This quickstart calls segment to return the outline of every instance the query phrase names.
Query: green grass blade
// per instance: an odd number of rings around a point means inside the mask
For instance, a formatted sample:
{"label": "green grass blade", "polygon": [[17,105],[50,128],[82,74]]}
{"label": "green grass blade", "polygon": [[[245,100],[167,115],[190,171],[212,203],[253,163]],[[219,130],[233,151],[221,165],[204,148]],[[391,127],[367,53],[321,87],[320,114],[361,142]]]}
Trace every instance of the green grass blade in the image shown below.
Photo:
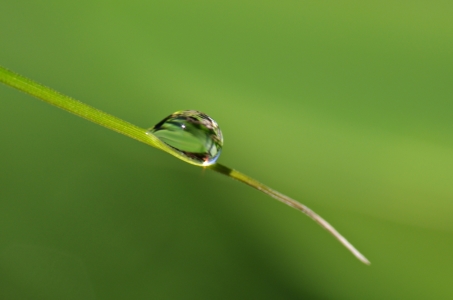
{"label": "green grass blade", "polygon": [[[141,128],[114,116],[106,113],[72,98],[62,94],[50,88],[35,82],[18,74],[0,66],[0,82],[24,92],[62,109],[112,130],[159,149],[168,153],[190,164],[197,165],[179,152],[168,146],[152,134],[148,133],[146,129]],[[357,259],[366,264],[371,264],[363,255],[326,221],[310,209],[302,204],[239,172],[217,163],[207,167],[212,170],[242,182],[270,196],[279,201],[304,213],[329,232],[353,254]]]}

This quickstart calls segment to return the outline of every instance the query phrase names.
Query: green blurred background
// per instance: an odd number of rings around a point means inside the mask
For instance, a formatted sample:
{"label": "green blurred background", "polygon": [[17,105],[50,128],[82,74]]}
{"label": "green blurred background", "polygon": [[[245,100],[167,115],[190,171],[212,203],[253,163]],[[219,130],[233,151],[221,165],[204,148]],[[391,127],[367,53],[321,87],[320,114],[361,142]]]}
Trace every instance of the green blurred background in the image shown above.
{"label": "green blurred background", "polygon": [[0,299],[452,299],[453,291],[453,1],[380,1],[373,4],[361,1],[139,1],[41,1],[3,0],[0,6],[0,64],[26,76],[146,129],[176,110],[196,109],[207,113],[221,125],[226,142],[219,162],[237,169],[306,204],[327,219],[373,262],[369,267],[361,264],[325,231],[303,215],[246,186],[218,174],[185,164],[169,155],[74,116],[7,87],[0,86],[1,109],[0,188]]}

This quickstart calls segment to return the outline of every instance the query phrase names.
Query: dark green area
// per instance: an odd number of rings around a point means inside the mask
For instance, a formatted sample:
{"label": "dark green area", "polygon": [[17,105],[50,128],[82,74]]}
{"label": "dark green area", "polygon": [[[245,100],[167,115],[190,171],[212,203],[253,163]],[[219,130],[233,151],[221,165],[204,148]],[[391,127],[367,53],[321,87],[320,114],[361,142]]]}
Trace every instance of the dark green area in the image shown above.
{"label": "dark green area", "polygon": [[248,187],[218,174],[185,164],[174,157],[76,117],[5,86],[0,86],[1,119],[0,176],[0,299],[450,299],[453,264],[453,84],[453,3],[446,1],[315,2],[287,1],[46,1],[34,2],[5,0],[0,9],[0,64],[39,82],[146,129],[177,110],[196,109],[211,115],[223,129],[225,144],[219,162],[239,170],[304,203],[328,220],[373,262],[370,268],[361,264],[334,239],[305,216]]}

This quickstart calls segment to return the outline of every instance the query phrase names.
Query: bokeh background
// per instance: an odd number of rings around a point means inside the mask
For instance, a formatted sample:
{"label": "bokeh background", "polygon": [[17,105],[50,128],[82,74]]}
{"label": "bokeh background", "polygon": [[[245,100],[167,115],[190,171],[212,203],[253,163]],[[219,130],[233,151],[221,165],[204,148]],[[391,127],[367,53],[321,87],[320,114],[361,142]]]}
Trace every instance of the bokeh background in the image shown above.
{"label": "bokeh background", "polygon": [[372,266],[362,265],[325,231],[303,215],[246,186],[221,175],[183,163],[169,155],[74,116],[7,87],[0,85],[0,137],[0,299],[452,299],[453,291],[453,2],[449,1],[256,1],[153,1],[48,1],[3,0],[0,6],[0,64],[84,102],[147,129],[172,112],[183,109],[202,110],[220,123],[226,142],[219,162],[237,169],[306,204],[328,220],[371,260]]}

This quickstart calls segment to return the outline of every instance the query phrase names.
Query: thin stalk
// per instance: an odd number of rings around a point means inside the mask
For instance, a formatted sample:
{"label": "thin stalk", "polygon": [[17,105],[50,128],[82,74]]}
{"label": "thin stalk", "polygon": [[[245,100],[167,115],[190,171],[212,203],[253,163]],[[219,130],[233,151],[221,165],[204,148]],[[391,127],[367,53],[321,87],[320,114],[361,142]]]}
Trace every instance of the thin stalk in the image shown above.
{"label": "thin stalk", "polygon": [[369,265],[370,263],[366,257],[360,253],[357,249],[332,226],[325,220],[308,207],[293,199],[275,190],[240,172],[217,163],[208,167],[208,168],[244,183],[262,192],[287,205],[307,215],[330,233],[343,245],[358,259],[362,262]]}
{"label": "thin stalk", "polygon": [[[112,130],[159,149],[168,153],[186,162],[197,165],[161,141],[155,136],[151,134],[145,129],[141,128],[112,115],[108,114],[38,83],[0,66],[0,82],[38,98],[45,102],[60,108],[81,117]],[[366,265],[371,263],[331,225],[309,208],[293,199],[274,190],[267,186],[244,174],[217,163],[205,168],[207,168],[242,182],[307,215],[329,232],[342,244],[358,259]]]}

